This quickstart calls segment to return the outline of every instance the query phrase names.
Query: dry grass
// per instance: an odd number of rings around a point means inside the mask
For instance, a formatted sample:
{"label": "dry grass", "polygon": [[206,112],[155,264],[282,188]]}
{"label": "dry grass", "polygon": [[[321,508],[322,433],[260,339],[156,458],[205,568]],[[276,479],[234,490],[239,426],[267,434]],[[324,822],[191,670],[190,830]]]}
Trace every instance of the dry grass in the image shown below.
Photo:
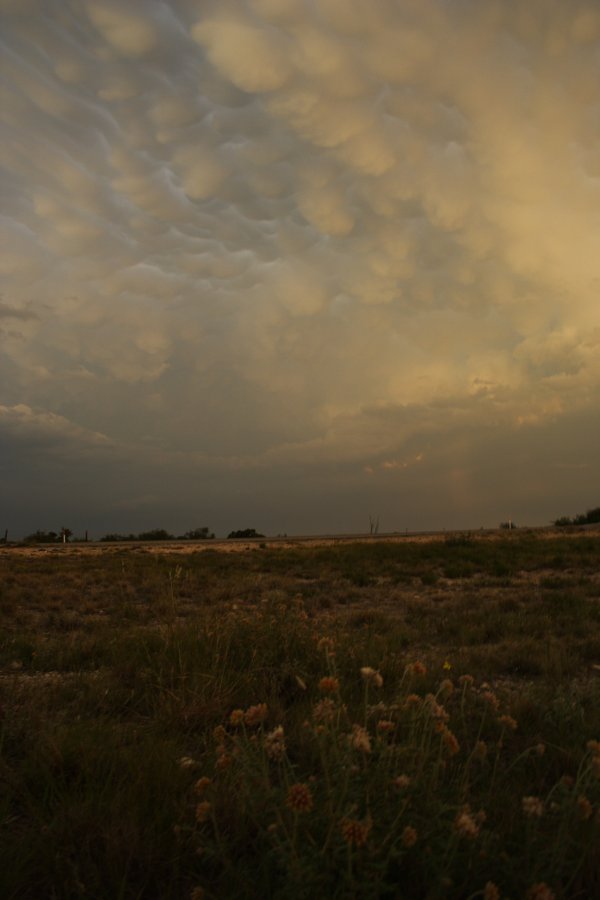
{"label": "dry grass", "polygon": [[0,550],[0,789],[0,896],[15,898],[181,898],[202,887],[206,897],[375,897],[402,897],[483,897],[487,883],[498,886],[500,896],[520,897],[543,882],[556,898],[586,897],[600,891],[597,752],[586,743],[600,738],[600,535],[571,532],[443,539],[236,547],[237,553],[225,553],[212,543],[184,554],[177,548],[48,548]]}

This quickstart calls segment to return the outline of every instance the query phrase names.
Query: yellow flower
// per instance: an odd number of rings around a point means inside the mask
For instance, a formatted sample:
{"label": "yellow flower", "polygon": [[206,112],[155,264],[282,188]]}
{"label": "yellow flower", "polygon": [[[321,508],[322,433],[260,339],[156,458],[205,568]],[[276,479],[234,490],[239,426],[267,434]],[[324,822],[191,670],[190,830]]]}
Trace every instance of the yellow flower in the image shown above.
{"label": "yellow flower", "polygon": [[380,673],[376,670],[370,667],[362,667],[360,671],[363,678],[367,683],[372,685],[378,688],[382,687],[383,683],[383,679]]}
{"label": "yellow flower", "polygon": [[404,847],[409,848],[415,845],[418,839],[418,834],[416,830],[411,826],[407,825],[403,830],[400,840]]}
{"label": "yellow flower", "polygon": [[341,820],[340,826],[343,838],[350,845],[360,847],[366,844],[372,825],[373,824],[369,816],[364,822],[354,819],[345,818]]}
{"label": "yellow flower", "polygon": [[442,667],[444,670],[449,671],[452,667],[451,663],[447,660],[445,660]]}
{"label": "yellow flower", "polygon": [[543,815],[544,809],[543,802],[538,797],[532,796],[527,796],[522,798],[522,808],[525,815],[531,818],[535,817],[539,818]]}
{"label": "yellow flower", "polygon": [[290,787],[287,793],[286,803],[287,807],[297,813],[309,812],[313,807],[313,797],[309,786],[303,783],[296,783]]}
{"label": "yellow flower", "polygon": [[332,676],[326,676],[321,678],[319,682],[318,687],[321,693],[335,693],[339,691],[339,680]]}
{"label": "yellow flower", "polygon": [[254,727],[262,723],[267,718],[268,712],[268,708],[265,702],[249,707],[244,714],[244,722],[250,727]]}

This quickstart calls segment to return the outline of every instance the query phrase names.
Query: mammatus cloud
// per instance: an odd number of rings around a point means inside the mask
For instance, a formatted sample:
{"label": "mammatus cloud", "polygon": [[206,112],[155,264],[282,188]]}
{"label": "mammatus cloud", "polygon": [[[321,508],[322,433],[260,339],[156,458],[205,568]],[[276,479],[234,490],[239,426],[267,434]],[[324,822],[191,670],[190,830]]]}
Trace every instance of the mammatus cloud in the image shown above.
{"label": "mammatus cloud", "polygon": [[224,2],[80,0],[74,3],[2,0],[4,90],[2,299],[0,321],[3,426],[11,436],[68,431],[70,454],[80,442],[83,458],[98,436],[149,469],[168,459],[199,472],[286,472],[310,468],[315,486],[336,464],[347,472],[349,497],[395,478],[401,488],[421,473],[451,471],[435,452],[435,443],[447,441],[467,458],[455,486],[475,479],[471,448],[490,452],[489,433],[512,435],[515,446],[573,416],[597,417],[600,386],[600,254],[600,124],[596,97],[600,75],[600,11],[592,0],[511,3],[429,0],[356,0],[228,0]]}

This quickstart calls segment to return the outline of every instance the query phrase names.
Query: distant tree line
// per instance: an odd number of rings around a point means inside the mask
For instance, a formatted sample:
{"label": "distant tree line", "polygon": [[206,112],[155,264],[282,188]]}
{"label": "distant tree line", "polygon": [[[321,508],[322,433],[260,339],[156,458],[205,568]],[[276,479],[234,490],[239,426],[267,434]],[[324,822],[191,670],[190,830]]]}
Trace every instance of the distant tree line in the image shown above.
{"label": "distant tree line", "polygon": [[573,517],[564,516],[554,520],[553,524],[560,527],[574,525],[582,525],[600,523],[600,507],[596,507],[596,508],[589,510],[585,513],[579,514]]}
{"label": "distant tree line", "polygon": [[208,527],[200,527],[186,532],[182,535],[174,535],[163,529],[154,529],[136,534],[130,534],[126,535],[115,533],[110,533],[103,536],[100,540],[104,542],[137,541],[147,542],[154,541],[185,540],[210,540],[215,538],[215,534],[211,532]]}
{"label": "distant tree line", "polygon": [[[188,531],[182,535],[174,535],[163,529],[155,529],[137,534],[129,534],[109,533],[99,539],[104,542],[141,541],[196,540],[207,540],[215,538],[215,534],[210,531],[208,527],[201,527]],[[63,527],[59,532],[38,530],[26,536],[23,540],[28,543],[69,543],[73,537],[73,530]],[[74,538],[75,541],[87,540],[87,531],[85,538]]]}

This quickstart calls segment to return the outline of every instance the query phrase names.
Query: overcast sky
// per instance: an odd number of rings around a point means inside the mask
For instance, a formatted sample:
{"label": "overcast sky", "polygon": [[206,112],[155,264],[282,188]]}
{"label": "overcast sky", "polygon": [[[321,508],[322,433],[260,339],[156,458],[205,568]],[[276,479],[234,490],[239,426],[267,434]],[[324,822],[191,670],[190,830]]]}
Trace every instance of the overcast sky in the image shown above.
{"label": "overcast sky", "polygon": [[249,526],[269,534],[369,530],[369,516],[379,517],[380,530],[493,526],[510,517],[521,524],[543,524],[560,515],[581,512],[600,503],[600,1],[590,0],[172,0],[0,0],[3,69],[1,174],[2,222],[0,325],[0,528],[15,534],[64,526],[94,534],[162,527],[179,532],[206,524],[218,534]]}

